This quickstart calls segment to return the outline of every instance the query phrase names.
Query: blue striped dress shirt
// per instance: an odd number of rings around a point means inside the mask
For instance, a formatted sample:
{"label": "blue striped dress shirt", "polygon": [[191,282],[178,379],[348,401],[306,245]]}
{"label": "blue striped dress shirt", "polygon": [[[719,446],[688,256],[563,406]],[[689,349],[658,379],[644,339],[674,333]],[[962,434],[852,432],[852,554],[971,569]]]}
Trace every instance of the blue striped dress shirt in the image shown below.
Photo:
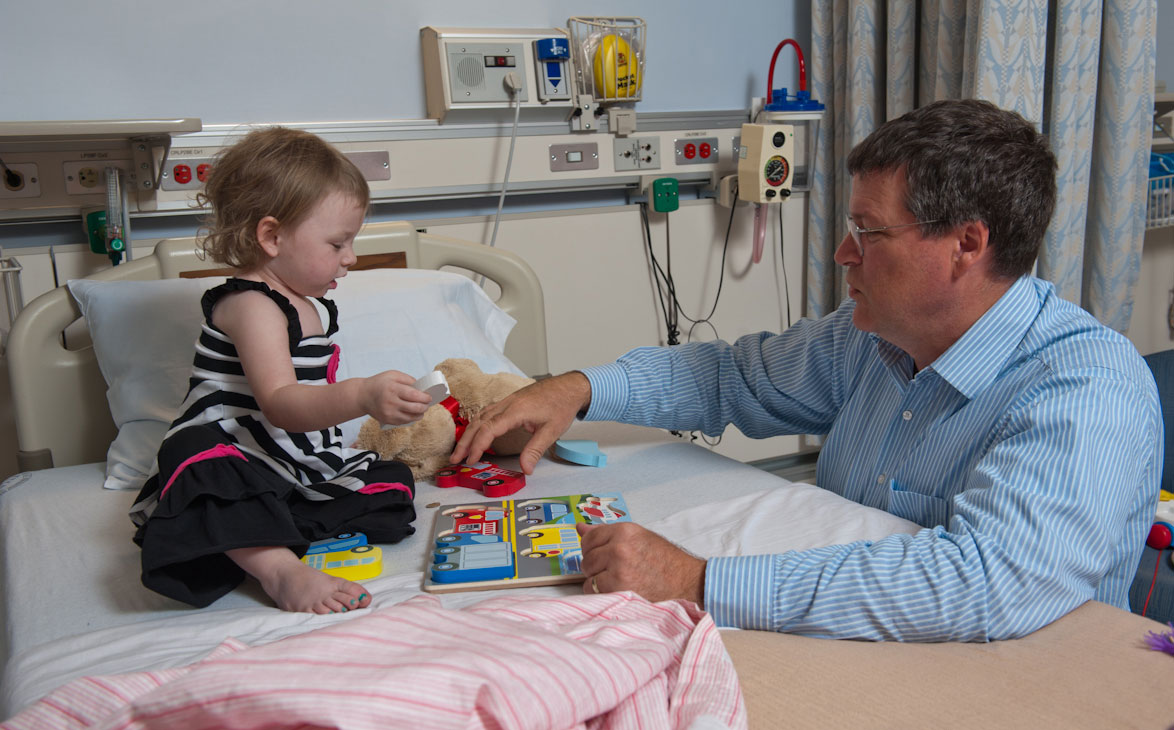
{"label": "blue striped dress shirt", "polygon": [[1162,426],[1155,381],[1131,342],[1056,294],[1050,282],[1024,276],[933,364],[917,372],[907,353],[852,325],[853,300],[822,319],[801,321],[781,334],[759,333],[742,337],[732,345],[719,341],[631,351],[612,364],[584,370],[593,388],[587,420],[611,420],[718,435],[730,422],[751,438],[803,433],[827,435],[818,460],[817,484],[849,499],[911,520],[923,526],[919,533],[781,554],[710,558],[705,574],[705,605],[719,625],[800,633],[826,637],[926,641],[1006,639],[1029,634],[1092,598],[1127,609],[1127,595],[1154,513],[1162,461]]}

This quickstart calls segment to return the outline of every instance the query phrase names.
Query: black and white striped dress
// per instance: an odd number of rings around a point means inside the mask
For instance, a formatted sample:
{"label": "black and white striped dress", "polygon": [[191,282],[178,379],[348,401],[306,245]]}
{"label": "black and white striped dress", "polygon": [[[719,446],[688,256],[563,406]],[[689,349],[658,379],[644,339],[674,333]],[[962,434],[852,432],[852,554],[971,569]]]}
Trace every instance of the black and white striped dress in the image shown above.
{"label": "black and white striped dress", "polygon": [[414,484],[409,469],[400,462],[380,461],[376,453],[347,448],[338,426],[309,433],[291,433],[271,425],[259,409],[232,341],[210,323],[212,310],[221,297],[252,289],[266,294],[286,313],[291,355],[299,384],[333,384],[341,352],[329,337],[337,331],[337,311],[332,301],[319,298],[330,318],[324,335],[303,337],[297,312],[286,298],[262,283],[234,278],[204,294],[202,305],[205,319],[196,349],[189,391],[159,450],[157,472],[147,481],[132,508],[131,517],[138,527],[134,540],[142,547],[143,584],[161,593],[196,606],[206,605],[238,585],[245,575],[223,552],[239,547],[288,546],[300,555],[311,541],[346,531],[365,532],[370,542],[395,542],[412,533]]}

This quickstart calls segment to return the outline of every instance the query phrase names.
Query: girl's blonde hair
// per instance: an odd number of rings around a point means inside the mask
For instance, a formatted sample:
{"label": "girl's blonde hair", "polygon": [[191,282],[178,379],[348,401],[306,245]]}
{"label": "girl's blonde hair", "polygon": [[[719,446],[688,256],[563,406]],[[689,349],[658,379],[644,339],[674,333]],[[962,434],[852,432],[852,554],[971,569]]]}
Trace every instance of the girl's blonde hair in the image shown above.
{"label": "girl's blonde hair", "polygon": [[247,272],[259,265],[264,255],[256,236],[258,223],[266,216],[273,216],[282,227],[294,228],[302,222],[323,198],[336,192],[352,198],[365,209],[369,203],[369,189],[363,174],[337,149],[314,134],[284,127],[271,127],[251,132],[227,150],[217,159],[197,200],[201,206],[210,208],[200,242],[202,250],[213,260]]}

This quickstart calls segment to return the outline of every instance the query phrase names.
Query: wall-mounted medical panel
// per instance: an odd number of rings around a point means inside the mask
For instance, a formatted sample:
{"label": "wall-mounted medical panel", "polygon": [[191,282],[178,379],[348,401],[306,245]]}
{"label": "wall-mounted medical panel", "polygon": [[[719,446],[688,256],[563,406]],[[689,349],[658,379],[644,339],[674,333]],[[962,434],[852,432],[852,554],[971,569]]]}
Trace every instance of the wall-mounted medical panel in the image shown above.
{"label": "wall-mounted medical panel", "polygon": [[567,120],[573,109],[569,87],[571,71],[565,31],[556,28],[534,29],[494,29],[438,28],[429,26],[420,30],[420,38],[428,116],[443,123],[455,121],[488,121],[512,118],[516,112],[525,120]]}
{"label": "wall-mounted medical panel", "polygon": [[[701,185],[736,171],[736,140],[746,115],[732,112],[708,115],[640,115],[638,135],[626,137],[572,132],[565,123],[522,123],[510,157],[512,124],[438,124],[434,121],[297,125],[323,137],[353,160],[369,182],[373,202],[466,199],[498,194],[509,164],[508,193],[639,188],[641,175],[650,172]],[[168,143],[147,148],[153,157],[141,161],[126,140],[25,141],[10,144],[0,136],[0,157],[11,168],[37,171],[35,186],[29,176],[21,197],[0,195],[0,221],[62,219],[79,216],[82,209],[102,206],[106,202],[103,177],[95,175],[111,163],[123,170],[134,194],[128,202],[132,215],[194,213],[197,196],[214,167],[217,156],[250,130],[240,125],[215,125],[196,132],[173,135]],[[698,148],[707,143],[711,154],[679,159],[675,152],[682,139]],[[147,187],[153,170],[158,176],[158,189]]]}

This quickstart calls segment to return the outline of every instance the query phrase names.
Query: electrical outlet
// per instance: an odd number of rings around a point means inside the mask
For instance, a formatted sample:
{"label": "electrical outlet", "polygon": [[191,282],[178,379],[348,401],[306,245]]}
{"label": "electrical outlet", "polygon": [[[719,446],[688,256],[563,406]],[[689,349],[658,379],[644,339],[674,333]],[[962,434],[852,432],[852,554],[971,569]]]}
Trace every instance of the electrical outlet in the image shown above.
{"label": "electrical outlet", "polygon": [[161,176],[160,186],[161,190],[197,190],[201,188],[206,180],[214,161],[214,157],[202,157],[184,158],[169,158]]}
{"label": "electrical outlet", "polygon": [[112,166],[119,168],[123,173],[123,185],[132,185],[135,181],[132,162],[128,160],[116,160],[96,159],[67,161],[63,163],[63,170],[65,181],[65,192],[70,195],[87,195],[105,193],[106,188],[104,168]]}
{"label": "electrical outlet", "polygon": [[660,169],[660,159],[659,155],[660,143],[659,137],[643,137],[641,138],[617,138],[613,144],[613,149],[615,156],[614,168],[616,172],[641,169]]}
{"label": "electrical outlet", "polygon": [[706,164],[716,164],[719,160],[719,152],[718,139],[714,137],[700,137],[696,138],[674,139],[675,159],[677,165]]}
{"label": "electrical outlet", "polygon": [[30,163],[6,163],[7,171],[0,169],[0,199],[40,197],[41,193],[40,183],[36,164]]}

